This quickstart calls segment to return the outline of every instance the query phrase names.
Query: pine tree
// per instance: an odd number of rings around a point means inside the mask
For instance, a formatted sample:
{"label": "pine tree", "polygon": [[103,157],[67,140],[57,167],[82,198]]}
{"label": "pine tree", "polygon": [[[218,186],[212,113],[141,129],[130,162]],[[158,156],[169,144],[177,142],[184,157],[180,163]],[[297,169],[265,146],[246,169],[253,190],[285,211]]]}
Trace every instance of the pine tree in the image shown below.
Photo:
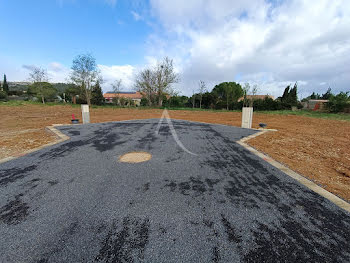
{"label": "pine tree", "polygon": [[91,103],[95,105],[102,105],[104,103],[104,99],[101,87],[99,81],[97,81],[97,82],[94,86],[91,93]]}
{"label": "pine tree", "polygon": [[325,92],[321,97],[321,99],[325,100],[329,100],[332,95],[332,92],[330,86],[327,91],[326,90],[326,94]]}
{"label": "pine tree", "polygon": [[295,83],[294,87],[291,89],[288,95],[288,101],[291,106],[296,106],[298,101],[297,98],[297,83]]}
{"label": "pine tree", "polygon": [[290,87],[290,85],[288,85],[285,89],[283,94],[281,98],[282,103],[283,102],[288,100],[289,93]]}
{"label": "pine tree", "polygon": [[9,91],[9,89],[8,84],[6,79],[6,75],[4,73],[3,87],[2,85],[3,91],[5,91],[7,95]]}

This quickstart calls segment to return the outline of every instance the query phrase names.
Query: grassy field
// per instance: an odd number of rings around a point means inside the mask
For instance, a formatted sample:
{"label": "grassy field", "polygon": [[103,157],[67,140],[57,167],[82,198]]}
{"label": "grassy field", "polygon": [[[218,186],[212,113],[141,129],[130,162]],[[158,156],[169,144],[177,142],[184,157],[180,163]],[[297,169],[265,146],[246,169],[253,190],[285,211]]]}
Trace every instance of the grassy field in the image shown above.
{"label": "grassy field", "polygon": [[319,118],[337,120],[341,120],[350,121],[350,114],[346,113],[336,113],[318,112],[306,110],[293,111],[289,110],[281,110],[279,111],[260,111],[257,113],[269,114],[288,115],[304,116],[306,117]]}

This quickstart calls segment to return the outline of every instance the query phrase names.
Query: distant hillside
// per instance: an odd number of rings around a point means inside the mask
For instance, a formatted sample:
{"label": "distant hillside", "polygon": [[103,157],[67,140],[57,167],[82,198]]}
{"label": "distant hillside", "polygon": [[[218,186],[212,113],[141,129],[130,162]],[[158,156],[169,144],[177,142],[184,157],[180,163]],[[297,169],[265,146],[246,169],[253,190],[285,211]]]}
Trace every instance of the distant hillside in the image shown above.
{"label": "distant hillside", "polygon": [[[10,91],[27,91],[27,90],[31,84],[31,82],[8,82]],[[51,83],[54,87],[55,88],[57,89],[59,93],[63,93],[68,86],[69,88],[69,84],[63,83]]]}

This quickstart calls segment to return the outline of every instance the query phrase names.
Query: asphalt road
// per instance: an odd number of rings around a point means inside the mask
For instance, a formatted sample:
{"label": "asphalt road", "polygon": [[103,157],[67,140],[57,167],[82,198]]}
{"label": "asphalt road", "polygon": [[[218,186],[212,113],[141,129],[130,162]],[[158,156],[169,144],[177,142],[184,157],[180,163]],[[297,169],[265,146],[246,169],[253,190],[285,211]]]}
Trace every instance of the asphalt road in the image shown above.
{"label": "asphalt road", "polygon": [[[155,133],[158,119],[60,127],[61,131],[70,136],[70,140],[0,165],[0,262],[350,262],[350,215],[325,199],[314,193],[238,145],[235,141],[256,131],[220,125],[211,125],[182,121],[173,121],[177,133],[184,146],[195,155],[184,152],[176,143],[166,123],[162,124],[158,137]],[[119,163],[118,156],[131,151],[146,151],[154,155],[150,161],[137,164]]]}

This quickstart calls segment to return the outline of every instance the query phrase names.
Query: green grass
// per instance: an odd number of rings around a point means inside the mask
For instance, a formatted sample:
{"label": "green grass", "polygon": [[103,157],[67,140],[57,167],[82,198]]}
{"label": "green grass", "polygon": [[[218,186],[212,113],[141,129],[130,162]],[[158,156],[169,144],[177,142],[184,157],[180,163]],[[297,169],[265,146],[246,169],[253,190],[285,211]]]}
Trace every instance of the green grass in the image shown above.
{"label": "green grass", "polygon": [[329,119],[350,121],[350,114],[344,113],[334,113],[318,112],[303,110],[298,111],[284,110],[281,110],[277,111],[259,111],[256,113],[263,114],[268,114],[287,115],[292,115],[309,117],[316,118]]}
{"label": "green grass", "polygon": [[3,102],[5,101],[0,101],[0,107],[3,106],[12,106],[16,107],[16,106],[35,105],[44,107],[49,106],[54,106],[58,105],[63,106],[80,107],[80,105],[67,103],[66,104],[58,102],[47,102],[44,104],[38,101],[37,102],[33,101],[26,101],[14,100],[10,100],[10,101]]}
{"label": "green grass", "polygon": [[[277,111],[257,111],[254,113],[261,114],[289,115],[303,116],[307,117],[337,120],[350,121],[350,114],[342,113],[330,113],[318,112],[302,110],[298,111],[284,110]],[[0,106],[15,106],[32,105],[36,105],[44,107],[49,106],[53,106],[57,105],[77,108],[81,108],[79,104],[75,104],[67,103],[66,104],[57,102],[47,102],[45,105],[40,102],[26,101],[21,101],[11,100],[13,101],[1,102],[0,100]],[[175,110],[197,111],[218,112],[241,112],[238,110],[234,111],[206,109],[192,108],[174,107],[176,108],[168,108],[168,110]],[[92,108],[105,108],[118,109],[122,107],[113,105],[107,105],[109,104],[100,106],[93,105]],[[140,107],[131,107],[127,109],[141,110],[148,109],[160,109],[156,107],[151,107],[144,106]]]}
{"label": "green grass", "polygon": [[218,112],[242,112],[239,110],[233,110],[219,109],[221,110],[217,109],[208,109],[194,108],[178,107],[174,107],[170,108],[166,108],[169,110],[178,110],[195,111],[201,111]]}

